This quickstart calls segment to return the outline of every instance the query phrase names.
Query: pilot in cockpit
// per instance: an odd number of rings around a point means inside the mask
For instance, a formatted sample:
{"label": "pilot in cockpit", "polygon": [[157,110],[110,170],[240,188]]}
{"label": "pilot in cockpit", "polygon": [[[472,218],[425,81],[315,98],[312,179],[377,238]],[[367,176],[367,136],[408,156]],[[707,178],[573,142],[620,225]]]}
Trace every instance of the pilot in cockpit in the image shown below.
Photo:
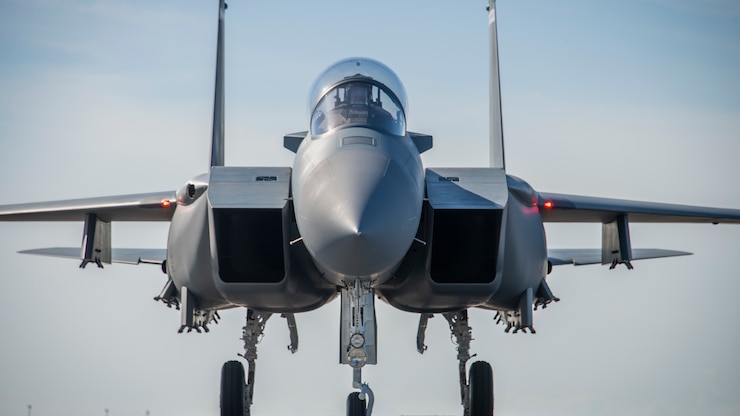
{"label": "pilot in cockpit", "polygon": [[346,99],[345,101],[350,105],[368,105],[371,86],[367,84],[354,83],[356,84],[349,84],[347,88]]}
{"label": "pilot in cockpit", "polygon": [[[333,108],[329,109],[323,104],[319,104],[314,115],[313,121],[315,129],[314,133],[325,132],[333,128],[345,125],[365,126],[387,132],[395,133],[398,129],[398,123],[388,110],[383,108],[383,103],[381,99],[381,89],[368,82],[351,82],[335,87],[326,97],[333,96]],[[377,91],[377,98],[373,98],[373,90]],[[327,101],[322,99],[322,103]]]}

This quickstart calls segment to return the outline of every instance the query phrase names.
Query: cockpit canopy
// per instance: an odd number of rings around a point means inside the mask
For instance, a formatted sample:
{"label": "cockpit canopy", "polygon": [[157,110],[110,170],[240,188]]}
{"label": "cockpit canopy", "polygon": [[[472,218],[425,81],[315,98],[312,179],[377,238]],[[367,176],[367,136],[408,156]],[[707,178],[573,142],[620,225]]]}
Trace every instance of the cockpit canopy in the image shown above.
{"label": "cockpit canopy", "polygon": [[308,108],[311,119],[311,135],[318,136],[341,126],[364,126],[395,135],[405,135],[406,131],[405,119],[406,97],[405,91],[399,79],[388,67],[377,61],[366,58],[350,58],[338,62],[324,71],[314,83],[309,96]]}

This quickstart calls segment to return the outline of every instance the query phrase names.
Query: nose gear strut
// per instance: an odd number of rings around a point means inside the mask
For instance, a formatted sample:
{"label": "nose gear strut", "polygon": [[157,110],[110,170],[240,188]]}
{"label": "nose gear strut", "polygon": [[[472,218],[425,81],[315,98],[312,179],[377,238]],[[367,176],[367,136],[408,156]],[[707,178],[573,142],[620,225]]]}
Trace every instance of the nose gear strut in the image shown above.
{"label": "nose gear strut", "polygon": [[377,364],[376,335],[376,326],[374,304],[374,291],[368,282],[357,278],[354,282],[341,289],[341,303],[342,301],[340,336],[340,363],[350,365],[353,370],[353,387],[361,391],[352,393],[347,397],[347,416],[371,416],[374,401],[374,395],[368,384],[362,382],[362,368],[367,364]]}

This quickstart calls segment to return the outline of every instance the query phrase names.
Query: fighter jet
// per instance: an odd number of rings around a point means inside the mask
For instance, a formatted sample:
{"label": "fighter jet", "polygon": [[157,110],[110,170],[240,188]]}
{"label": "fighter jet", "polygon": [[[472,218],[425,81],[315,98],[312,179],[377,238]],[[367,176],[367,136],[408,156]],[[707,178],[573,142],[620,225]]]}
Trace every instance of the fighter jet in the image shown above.
{"label": "fighter jet", "polygon": [[[225,167],[223,22],[226,5],[219,1],[216,83],[210,169],[174,191],[5,206],[0,207],[0,221],[74,221],[83,223],[82,247],[29,250],[25,253],[74,258],[84,267],[114,263],[159,265],[167,278],[157,300],[181,310],[180,332],[208,331],[222,309],[247,308],[243,337],[247,374],[239,361],[229,361],[222,367],[221,415],[248,414],[253,398],[257,344],[272,314],[284,315],[290,330],[292,352],[299,346],[295,314],[314,310],[339,297],[341,304],[339,361],[353,368],[352,386],[357,390],[347,397],[348,415],[371,414],[375,397],[361,376],[364,366],[378,363],[375,304],[377,298],[399,309],[420,314],[416,348],[423,354],[426,323],[435,313],[444,316],[457,343],[461,405],[466,415],[493,414],[493,378],[490,364],[480,361],[468,365],[472,335],[467,312],[471,308],[490,310],[509,333],[534,332],[533,311],[558,300],[545,280],[555,265],[594,264],[632,268],[632,261],[690,254],[671,250],[632,249],[628,224],[632,222],[740,223],[740,211],[537,192],[523,180],[506,174],[499,85],[495,1],[488,2],[491,49],[491,166],[478,168],[424,168],[420,155],[432,148],[432,136],[407,130],[407,97],[402,83],[392,70],[374,59],[354,57],[342,60],[321,73],[309,91],[307,131],[285,135],[284,146],[296,154],[292,167]],[[163,249],[128,249],[111,247],[111,223],[115,221],[170,221],[167,247]],[[543,224],[547,222],[589,222],[602,224],[602,246],[598,249],[548,250]]]}

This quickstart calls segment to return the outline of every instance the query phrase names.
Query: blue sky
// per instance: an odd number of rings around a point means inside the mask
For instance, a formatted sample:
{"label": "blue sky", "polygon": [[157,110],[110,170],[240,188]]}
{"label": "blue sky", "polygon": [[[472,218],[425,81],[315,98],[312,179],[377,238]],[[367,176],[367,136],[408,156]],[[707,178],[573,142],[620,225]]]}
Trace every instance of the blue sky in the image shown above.
{"label": "blue sky", "polygon": [[[499,0],[498,11],[507,172],[527,180],[536,190],[723,207],[740,208],[740,6],[730,0],[521,1]],[[4,178],[0,204],[176,189],[207,168],[215,55],[216,1],[92,1],[2,0],[0,10],[0,177]],[[536,335],[508,335],[492,323],[492,313],[473,311],[474,353],[495,366],[497,415],[737,414],[740,404],[740,361],[735,354],[740,337],[735,304],[740,285],[735,260],[740,243],[740,228],[731,226],[632,225],[633,247],[654,247],[692,251],[695,256],[635,263],[636,270],[560,267],[548,279],[561,302],[535,314]],[[35,414],[118,414],[186,415],[217,414],[219,366],[241,351],[242,311],[228,311],[208,335],[178,335],[179,314],[152,301],[165,281],[156,267],[114,265],[102,270],[79,270],[74,262],[14,254],[21,249],[79,244],[81,224],[0,223],[0,261],[4,265],[0,285],[0,414],[24,414],[31,403]],[[233,0],[227,13],[227,165],[292,165],[292,153],[282,148],[282,134],[307,129],[305,101],[312,80],[328,65],[347,56],[370,56],[390,66],[404,82],[409,98],[408,129],[434,135],[436,146],[422,157],[426,166],[487,166],[487,20],[484,1],[264,2]],[[274,316],[259,350],[255,411],[259,414],[343,414],[345,396],[351,389],[351,370],[337,364],[338,302],[299,317],[300,351],[290,356],[286,324]],[[441,317],[430,321],[427,354],[415,353],[416,317],[378,304],[379,365],[364,371],[377,396],[376,415],[459,414],[455,352]],[[121,247],[164,247],[167,225],[113,224],[114,245]],[[547,225],[549,244],[554,247],[599,247],[599,225]]]}

